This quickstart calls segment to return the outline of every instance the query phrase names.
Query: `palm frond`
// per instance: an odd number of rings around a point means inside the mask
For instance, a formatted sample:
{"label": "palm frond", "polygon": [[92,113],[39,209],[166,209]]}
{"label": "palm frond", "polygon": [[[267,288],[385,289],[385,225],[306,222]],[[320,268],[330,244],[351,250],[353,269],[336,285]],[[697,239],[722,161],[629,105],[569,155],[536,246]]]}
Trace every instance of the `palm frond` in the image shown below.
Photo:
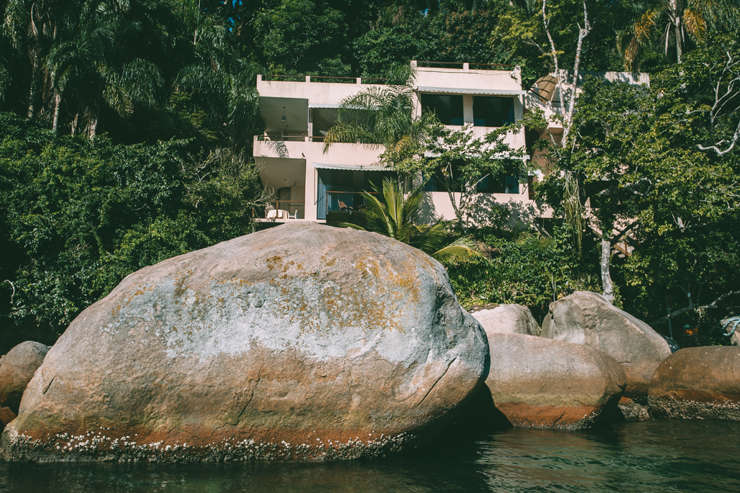
{"label": "palm frond", "polygon": [[478,250],[475,242],[467,238],[459,238],[459,239],[447,246],[431,254],[432,257],[439,261],[455,262],[466,261],[473,257],[480,256],[481,254]]}
{"label": "palm frond", "polygon": [[336,223],[336,227],[349,228],[350,228],[363,231],[367,231],[366,229],[359,225],[351,223],[341,222],[340,223]]}
{"label": "palm frond", "polygon": [[691,9],[685,9],[683,17],[683,24],[690,35],[697,41],[701,42],[707,29],[707,26],[703,16],[699,11]]}
{"label": "palm frond", "polygon": [[631,70],[635,61],[636,62],[639,51],[639,45],[637,37],[632,37],[624,53],[626,69]]}
{"label": "palm frond", "polygon": [[640,40],[649,38],[650,33],[655,26],[660,15],[659,10],[651,9],[644,13],[637,22],[634,27],[635,35]]}

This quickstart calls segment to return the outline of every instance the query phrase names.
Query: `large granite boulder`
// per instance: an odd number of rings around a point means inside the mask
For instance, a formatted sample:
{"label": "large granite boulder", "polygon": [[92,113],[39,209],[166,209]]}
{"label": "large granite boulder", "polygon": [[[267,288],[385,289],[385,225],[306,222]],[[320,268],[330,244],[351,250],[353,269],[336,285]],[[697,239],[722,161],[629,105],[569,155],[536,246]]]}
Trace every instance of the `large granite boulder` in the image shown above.
{"label": "large granite boulder", "polygon": [[705,347],[684,348],[674,353],[659,366],[654,375],[649,390],[648,401],[651,415],[656,418],[711,419],[722,419],[740,421],[740,354],[740,347],[728,347]]}
{"label": "large granite boulder", "polygon": [[480,310],[471,314],[481,323],[487,334],[494,333],[502,333],[523,334],[527,335],[538,336],[540,332],[540,328],[528,308],[517,304],[503,304],[492,309]]}
{"label": "large granite boulder", "polygon": [[306,223],[290,223],[170,259],[127,276],[110,294],[81,313],[53,347],[25,393],[18,418],[6,428],[1,442],[6,458],[41,460],[152,460],[329,459],[384,454],[434,433],[485,380],[488,358],[487,340],[481,326],[459,306],[443,266],[420,251],[378,234]]}
{"label": "large granite boulder", "polygon": [[616,414],[617,405],[625,387],[625,374],[622,368],[614,359],[600,351],[587,346],[526,335],[489,333],[488,338],[491,354],[491,367],[486,382],[496,407],[516,427],[579,429],[590,427],[600,418],[612,413]]}
{"label": "large granite boulder", "polygon": [[18,411],[22,395],[35,372],[41,365],[50,347],[34,341],[26,341],[12,348],[7,354],[0,357],[0,407],[10,407],[14,412]]}
{"label": "large granite boulder", "polygon": [[550,310],[543,322],[541,337],[548,338],[586,345],[600,350],[617,360],[623,366],[627,379],[626,396],[645,396],[654,371],[662,361],[670,355],[671,351],[665,339],[645,323],[607,302],[600,294],[589,292],[577,292],[550,304]]}

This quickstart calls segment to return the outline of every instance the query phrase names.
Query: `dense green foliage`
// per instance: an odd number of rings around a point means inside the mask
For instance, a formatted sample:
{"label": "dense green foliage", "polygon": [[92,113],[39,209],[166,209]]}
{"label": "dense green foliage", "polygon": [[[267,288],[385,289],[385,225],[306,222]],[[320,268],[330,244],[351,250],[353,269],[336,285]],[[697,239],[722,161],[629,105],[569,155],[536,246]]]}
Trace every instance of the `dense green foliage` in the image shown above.
{"label": "dense green foliage", "polygon": [[446,238],[445,227],[441,221],[431,226],[414,224],[414,220],[424,199],[423,189],[419,186],[406,195],[397,180],[384,179],[381,186],[373,185],[373,193],[367,192],[362,193],[365,204],[364,217],[365,227],[352,224],[346,224],[340,225],[379,233],[415,247],[431,255],[439,249]]}
{"label": "dense green foliage", "polygon": [[[684,55],[682,63],[653,75],[650,89],[592,80],[586,87],[575,118],[572,150],[557,161],[555,167],[576,177],[581,185],[581,200],[590,200],[590,227],[613,233],[615,241],[622,230],[631,231],[622,239],[630,244],[627,258],[615,258],[614,271],[624,307],[639,317],[655,320],[666,314],[666,296],[674,298],[671,309],[708,305],[724,294],[740,290],[736,275],[740,270],[740,183],[740,154],[733,149],[740,127],[740,44],[733,38],[718,37],[709,40],[699,48]],[[553,173],[544,188],[546,199],[555,207],[562,207],[562,173]],[[706,314],[701,310],[684,315],[684,322],[705,324],[708,331],[727,311]]]}
{"label": "dense green foliage", "polygon": [[[131,272],[173,256],[252,232],[252,207],[262,198],[254,165],[234,162],[227,156],[212,155],[207,161],[194,161],[183,152],[187,141],[172,141],[151,145],[116,145],[106,138],[55,137],[51,132],[7,113],[0,115],[0,210],[3,253],[0,276],[12,282],[0,286],[3,295],[2,316],[8,316],[30,336],[49,342],[83,309],[106,294]],[[1,343],[18,342],[19,333],[3,332]],[[13,287],[13,306],[6,304]]]}
{"label": "dense green foliage", "polygon": [[[50,343],[79,311],[105,294],[129,272],[162,259],[252,231],[251,211],[263,195],[251,156],[252,137],[264,129],[254,84],[258,73],[378,77],[396,80],[410,59],[520,65],[525,87],[555,68],[550,35],[562,70],[574,68],[584,1],[548,0],[544,29],[542,0],[271,0],[224,2],[212,0],[80,0],[56,1],[0,0],[0,112],[0,290],[0,353],[13,342],[33,337]],[[740,117],[737,73],[739,16],[737,1],[588,1],[590,32],[584,39],[580,61],[581,71],[640,70],[654,74],[650,91],[595,84],[588,86],[575,112],[567,153],[553,162],[554,173],[539,194],[554,208],[556,220],[549,233],[519,233],[507,228],[506,211],[493,207],[470,222],[492,225],[497,229],[467,231],[470,241],[486,244],[487,256],[448,262],[451,277],[463,303],[526,303],[541,314],[549,301],[579,288],[598,289],[598,246],[587,233],[582,254],[573,249],[567,225],[560,228],[565,175],[577,186],[579,205],[590,198],[597,221],[616,231],[629,218],[637,218],[631,256],[612,262],[617,300],[639,317],[658,318],[669,293],[676,299],[690,291],[697,306],[738,288],[738,147],[730,147]],[[403,171],[433,174],[450,190],[464,188],[501,168],[483,157],[483,142],[438,127],[429,132],[412,120],[408,87],[355,102],[336,141],[360,141],[385,147],[387,160]],[[457,212],[464,231],[473,206],[470,201]],[[729,94],[718,104],[715,94]]]}
{"label": "dense green foliage", "polygon": [[[454,288],[462,304],[468,307],[492,304],[518,303],[529,307],[540,324],[548,309],[549,303],[578,290],[599,291],[598,273],[593,267],[595,263],[585,262],[576,255],[566,235],[559,229],[554,238],[547,238],[535,233],[508,231],[479,231],[480,239],[491,247],[485,256],[477,256],[466,262],[452,261],[445,262]],[[592,248],[587,254],[589,258],[598,255]]]}

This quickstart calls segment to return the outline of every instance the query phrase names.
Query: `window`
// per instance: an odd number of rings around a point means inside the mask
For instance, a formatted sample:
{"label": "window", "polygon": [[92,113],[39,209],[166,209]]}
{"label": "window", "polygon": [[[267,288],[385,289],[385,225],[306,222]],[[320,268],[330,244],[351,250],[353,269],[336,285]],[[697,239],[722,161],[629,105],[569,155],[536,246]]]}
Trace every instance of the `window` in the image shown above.
{"label": "window", "polygon": [[421,94],[422,112],[434,112],[443,125],[463,125],[463,97],[458,95]]}
{"label": "window", "polygon": [[477,186],[477,191],[480,193],[494,193],[519,194],[519,183],[516,171],[512,172],[506,172],[497,176],[489,176],[480,181]]}
{"label": "window", "polygon": [[313,137],[321,137],[325,136],[328,130],[337,123],[338,110],[333,108],[312,108],[310,111],[310,117],[313,124]]}
{"label": "window", "polygon": [[381,171],[341,170],[333,169],[318,169],[317,219],[326,219],[327,212],[339,211],[341,207],[338,201],[342,201],[345,206],[350,207],[354,210],[359,210],[364,203],[361,192],[365,191],[372,192],[371,183],[381,187],[384,178],[397,179],[397,172]]}
{"label": "window", "polygon": [[[441,171],[438,171],[432,174],[422,173],[422,177],[424,181],[424,191],[429,192],[447,192],[445,177]],[[461,190],[459,179],[461,171],[460,170],[464,163],[460,161],[454,161],[452,164],[452,172],[453,174],[451,182],[452,192],[460,192]]]}
{"label": "window", "polygon": [[514,99],[506,97],[498,97],[476,96],[473,99],[473,104],[474,126],[500,127],[508,123],[514,123]]}

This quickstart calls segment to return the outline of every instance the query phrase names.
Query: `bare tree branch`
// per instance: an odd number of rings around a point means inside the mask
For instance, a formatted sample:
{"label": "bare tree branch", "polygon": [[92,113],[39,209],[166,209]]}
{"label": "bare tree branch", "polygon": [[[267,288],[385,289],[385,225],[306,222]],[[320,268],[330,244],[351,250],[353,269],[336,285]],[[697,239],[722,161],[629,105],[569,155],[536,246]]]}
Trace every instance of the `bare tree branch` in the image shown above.
{"label": "bare tree branch", "polygon": [[721,157],[733,150],[733,149],[740,138],[740,122],[739,122],[732,139],[729,147],[724,150],[720,150],[718,146],[728,141],[724,140],[717,143],[717,145],[707,146],[706,147],[700,144],[697,145],[698,148],[703,151],[713,150]]}
{"label": "bare tree branch", "polygon": [[559,67],[557,53],[554,42],[549,29],[549,22],[547,18],[546,11],[547,0],[543,0],[542,6],[542,10],[543,24],[550,44],[551,50],[550,55],[554,64],[554,68],[556,75],[559,71]]}
{"label": "bare tree branch", "polygon": [[[583,41],[590,32],[591,28],[588,18],[588,14],[586,2],[585,0],[583,1],[584,21],[584,25],[582,28],[579,24],[579,33],[576,51],[573,74],[572,93],[570,98],[569,107],[567,115],[567,120],[569,127],[571,122],[576,103],[577,95],[576,93],[578,84],[579,68],[582,49]],[[567,136],[567,130],[564,130],[564,140]]]}
{"label": "bare tree branch", "polygon": [[[732,77],[733,72],[740,64],[740,60],[734,59],[730,51],[725,47],[723,47],[726,57],[724,66],[714,85],[714,90],[715,100],[710,112],[710,119],[712,130],[716,127],[717,121],[720,117],[725,116],[724,109],[733,100],[740,95],[738,88],[740,84],[740,75]],[[710,146],[696,145],[700,150],[705,151],[714,150],[720,158],[732,151],[737,143],[740,139],[740,121],[731,140],[724,139]],[[722,93],[723,81],[729,76],[731,77],[727,83],[724,93]],[[729,113],[730,115],[738,110],[735,105]],[[722,150],[720,146],[730,143],[726,149]]]}
{"label": "bare tree branch", "polygon": [[692,310],[701,311],[718,308],[718,304],[729,297],[740,293],[740,291],[731,291],[722,295],[716,299],[711,304],[695,307],[691,305],[674,311],[667,315],[648,323],[651,325],[661,325],[667,322],[669,318],[673,318],[677,316]]}

